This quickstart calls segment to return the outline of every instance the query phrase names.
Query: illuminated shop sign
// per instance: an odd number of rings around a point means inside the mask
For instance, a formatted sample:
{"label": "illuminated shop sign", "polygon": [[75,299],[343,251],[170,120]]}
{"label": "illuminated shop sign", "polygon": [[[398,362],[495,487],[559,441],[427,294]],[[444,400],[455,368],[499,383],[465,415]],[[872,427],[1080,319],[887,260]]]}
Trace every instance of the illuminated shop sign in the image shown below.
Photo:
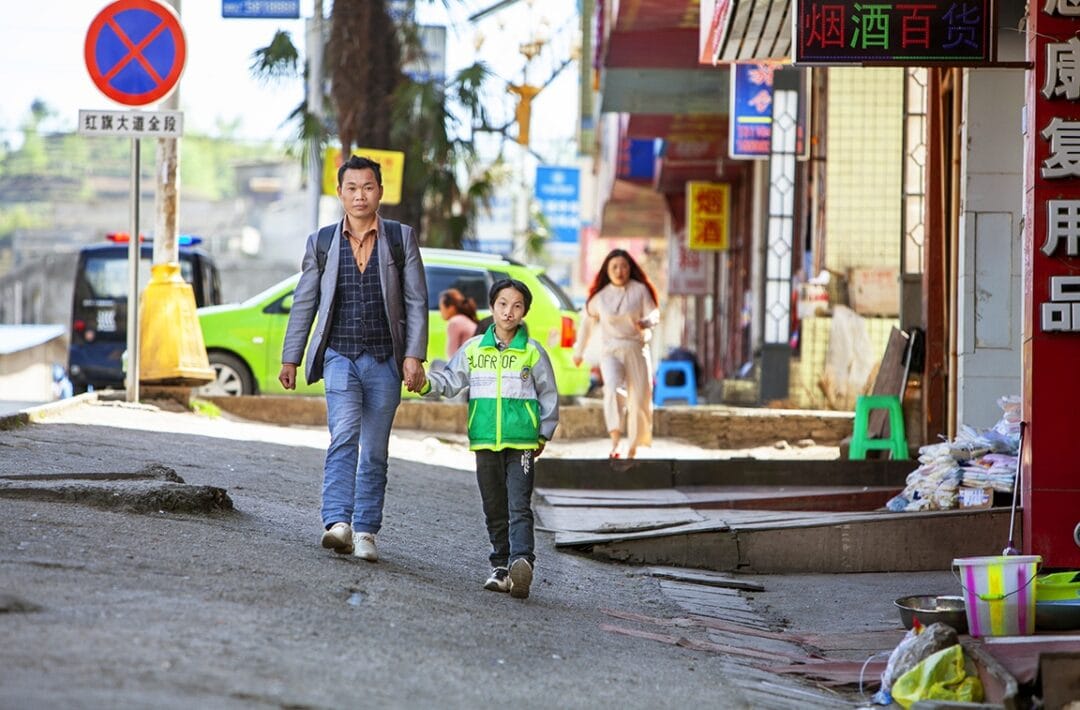
{"label": "illuminated shop sign", "polygon": [[888,1],[860,0],[795,0],[793,33],[795,37],[794,62],[809,64],[973,65],[992,62],[995,58],[994,34],[995,30],[994,0],[892,0]]}
{"label": "illuminated shop sign", "polygon": [[[773,73],[780,65],[769,63],[731,63],[731,73],[729,119],[729,156],[734,159],[768,159],[771,154],[771,144],[773,97]],[[795,151],[798,159],[806,159],[809,154],[809,144],[805,139],[810,113],[809,71],[800,73],[800,87]]]}

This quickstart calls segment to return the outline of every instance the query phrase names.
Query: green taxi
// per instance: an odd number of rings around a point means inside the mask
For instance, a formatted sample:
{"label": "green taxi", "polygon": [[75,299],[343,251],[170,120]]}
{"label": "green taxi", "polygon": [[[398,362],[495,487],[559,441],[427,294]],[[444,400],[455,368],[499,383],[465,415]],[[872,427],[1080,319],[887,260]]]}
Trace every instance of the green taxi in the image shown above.
{"label": "green taxi", "polygon": [[[588,368],[575,366],[572,360],[572,349],[576,336],[579,316],[572,301],[539,267],[528,266],[502,256],[456,250],[421,248],[429,296],[429,327],[428,364],[434,360],[446,360],[446,323],[439,314],[438,294],[452,287],[477,301],[480,318],[488,316],[487,295],[491,284],[502,278],[519,279],[533,292],[533,305],[525,320],[531,336],[545,347],[552,362],[560,395],[583,395],[589,388]],[[200,393],[208,395],[301,394],[315,395],[323,393],[323,382],[307,385],[300,370],[296,390],[287,392],[278,381],[282,347],[294,290],[299,277],[297,273],[241,303],[204,307],[197,311],[210,363],[216,374],[216,381],[200,389]]]}

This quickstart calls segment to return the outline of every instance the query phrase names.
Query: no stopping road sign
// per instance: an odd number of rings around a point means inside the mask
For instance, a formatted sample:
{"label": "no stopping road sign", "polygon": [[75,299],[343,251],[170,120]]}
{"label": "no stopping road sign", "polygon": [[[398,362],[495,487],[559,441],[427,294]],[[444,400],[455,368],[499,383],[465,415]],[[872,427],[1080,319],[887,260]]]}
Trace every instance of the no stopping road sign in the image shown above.
{"label": "no stopping road sign", "polygon": [[158,101],[173,90],[184,68],[186,45],[179,19],[172,8],[154,0],[116,0],[101,10],[91,23],[86,36],[84,48],[85,63],[95,85],[110,99],[129,106],[142,106]]}

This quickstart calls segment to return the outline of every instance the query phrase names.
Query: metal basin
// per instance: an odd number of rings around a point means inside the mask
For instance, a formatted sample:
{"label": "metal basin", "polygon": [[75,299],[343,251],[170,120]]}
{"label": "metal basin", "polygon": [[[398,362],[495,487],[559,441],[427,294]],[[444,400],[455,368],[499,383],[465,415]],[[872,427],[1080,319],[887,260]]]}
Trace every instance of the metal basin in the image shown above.
{"label": "metal basin", "polygon": [[914,618],[918,618],[921,624],[925,626],[939,622],[946,624],[954,629],[960,634],[967,634],[968,628],[964,599],[958,596],[915,595],[899,598],[894,603],[900,613],[901,621],[906,629],[912,628]]}
{"label": "metal basin", "polygon": [[1080,602],[1062,601],[1036,601],[1035,624],[1037,630],[1080,630]]}

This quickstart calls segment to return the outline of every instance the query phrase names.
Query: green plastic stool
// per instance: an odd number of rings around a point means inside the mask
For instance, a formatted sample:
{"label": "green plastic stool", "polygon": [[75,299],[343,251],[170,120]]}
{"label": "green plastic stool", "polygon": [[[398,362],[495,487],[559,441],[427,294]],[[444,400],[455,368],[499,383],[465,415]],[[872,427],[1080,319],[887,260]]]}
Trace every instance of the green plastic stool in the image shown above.
{"label": "green plastic stool", "polygon": [[[908,445],[906,440],[902,409],[899,397],[895,395],[865,395],[857,397],[855,410],[854,427],[849,449],[849,460],[865,460],[868,449],[889,450],[893,459],[904,460],[909,458]],[[876,409],[884,409],[888,411],[889,419],[889,438],[869,438],[868,427],[870,412]]]}

